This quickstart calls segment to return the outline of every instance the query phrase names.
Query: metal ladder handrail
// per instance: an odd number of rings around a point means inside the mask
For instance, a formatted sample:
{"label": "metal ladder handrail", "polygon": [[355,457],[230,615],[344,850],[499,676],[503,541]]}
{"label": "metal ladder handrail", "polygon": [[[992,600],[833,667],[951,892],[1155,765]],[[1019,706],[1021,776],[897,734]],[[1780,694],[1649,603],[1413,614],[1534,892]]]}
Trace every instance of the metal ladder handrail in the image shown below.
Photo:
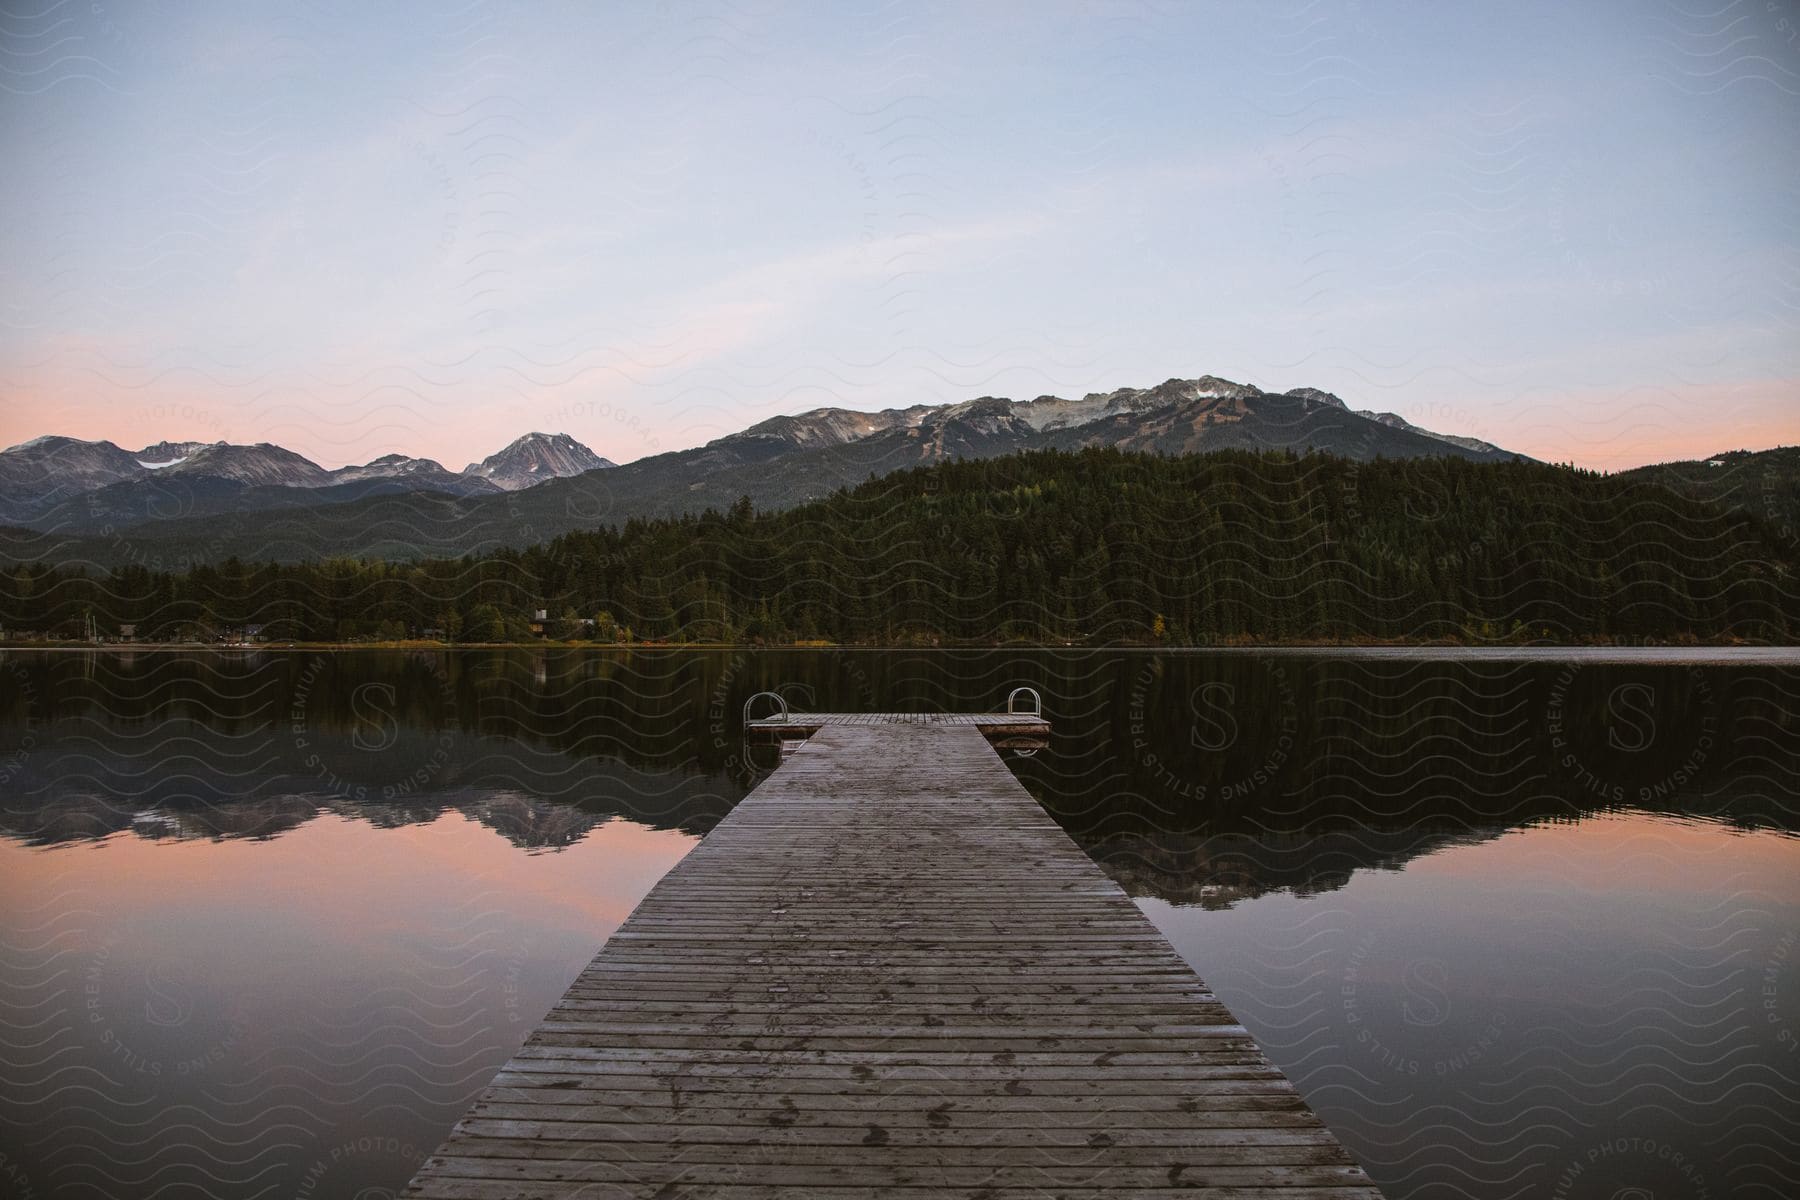
{"label": "metal ladder handrail", "polygon": [[[1007,714],[1018,714],[1016,702],[1021,695],[1028,696],[1035,707],[1028,715],[1043,717],[1043,703],[1041,695],[1035,688],[1023,685],[1013,689],[1007,696]],[[1038,751],[1034,749],[1013,750],[1015,757],[1031,757]]]}
{"label": "metal ladder handrail", "polygon": [[1015,687],[1007,696],[1007,714],[1015,714],[1019,712],[1014,703],[1021,694],[1028,695],[1034,704],[1034,709],[1027,715],[1042,716],[1043,710],[1043,703],[1041,695],[1036,689],[1029,686]]}

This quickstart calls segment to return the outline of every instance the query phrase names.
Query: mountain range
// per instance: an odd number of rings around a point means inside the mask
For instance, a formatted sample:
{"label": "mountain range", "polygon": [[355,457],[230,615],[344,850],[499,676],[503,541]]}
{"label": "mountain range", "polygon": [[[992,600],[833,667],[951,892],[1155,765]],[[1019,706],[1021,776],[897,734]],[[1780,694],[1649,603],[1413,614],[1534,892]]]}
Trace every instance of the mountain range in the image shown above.
{"label": "mountain range", "polygon": [[0,537],[0,548],[11,560],[177,565],[232,557],[294,561],[334,555],[399,559],[481,552],[530,544],[576,528],[729,506],[744,495],[760,508],[786,507],[895,470],[958,458],[984,458],[1036,449],[1104,446],[1169,455],[1240,449],[1328,453],[1357,460],[1446,456],[1499,461],[1520,457],[1482,440],[1422,429],[1394,414],[1352,410],[1334,394],[1309,387],[1274,393],[1209,375],[1069,399],[1047,395],[1023,401],[994,397],[871,412],[831,408],[772,418],[706,444],[616,466],[566,434],[530,434],[458,473],[428,459],[391,455],[364,465],[328,470],[278,446],[162,442],[131,453],[113,444],[49,436],[0,452],[0,523],[19,526]]}
{"label": "mountain range", "polygon": [[133,452],[106,441],[91,442],[52,434],[0,451],[0,522],[51,531],[114,531],[169,517],[300,508],[345,503],[379,495],[418,493],[469,496],[519,490],[547,480],[614,465],[565,434],[530,433],[457,473],[430,459],[394,454],[330,471],[296,453],[266,442],[252,445],[163,441]]}

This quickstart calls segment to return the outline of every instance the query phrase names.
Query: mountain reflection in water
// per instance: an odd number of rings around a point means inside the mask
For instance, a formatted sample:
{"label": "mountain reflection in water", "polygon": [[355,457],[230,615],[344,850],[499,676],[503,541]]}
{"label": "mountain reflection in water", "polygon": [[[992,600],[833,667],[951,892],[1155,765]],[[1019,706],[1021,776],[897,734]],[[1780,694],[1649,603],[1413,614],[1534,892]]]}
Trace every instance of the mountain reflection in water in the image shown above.
{"label": "mountain reflection in water", "polygon": [[33,845],[94,838],[129,829],[154,837],[269,837],[329,812],[392,828],[462,811],[525,848],[563,847],[610,816],[703,834],[775,764],[772,749],[744,745],[737,728],[744,699],[779,687],[796,709],[974,711],[995,707],[1013,683],[1031,683],[1046,694],[1056,734],[1048,751],[1012,763],[1029,788],[1081,843],[1138,887],[1184,899],[1197,882],[1235,889],[1327,889],[1360,866],[1394,866],[1443,842],[1619,806],[1714,816],[1748,827],[1793,828],[1795,804],[1767,773],[1800,734],[1790,670],[1736,666],[1448,662],[1109,652],[600,652],[596,651],[2,655],[10,684],[0,718],[1,829]]}

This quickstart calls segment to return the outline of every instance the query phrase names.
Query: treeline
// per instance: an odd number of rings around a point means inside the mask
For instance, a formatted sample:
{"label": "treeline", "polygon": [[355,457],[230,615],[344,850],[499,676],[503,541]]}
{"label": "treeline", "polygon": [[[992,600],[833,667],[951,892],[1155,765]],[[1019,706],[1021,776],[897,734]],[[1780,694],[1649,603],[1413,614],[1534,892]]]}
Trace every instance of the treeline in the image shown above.
{"label": "treeline", "polygon": [[230,561],[174,573],[127,566],[106,573],[18,564],[1,578],[0,621],[8,629],[77,636],[90,621],[104,634],[130,623],[140,638],[188,638],[258,624],[269,639],[321,640],[434,636],[464,643],[527,639],[532,612],[548,610],[547,636],[605,641],[948,643],[1009,641],[1214,643],[1289,639],[1791,639],[1800,629],[1792,547],[1765,521],[1655,484],[1536,464],[1476,464],[1449,458],[1358,463],[1332,457],[1231,452],[1175,459],[1091,449],[955,462],[888,476],[796,509],[759,514],[744,500],[728,511],[575,532],[527,549],[469,558],[400,563],[338,559],[297,566]]}

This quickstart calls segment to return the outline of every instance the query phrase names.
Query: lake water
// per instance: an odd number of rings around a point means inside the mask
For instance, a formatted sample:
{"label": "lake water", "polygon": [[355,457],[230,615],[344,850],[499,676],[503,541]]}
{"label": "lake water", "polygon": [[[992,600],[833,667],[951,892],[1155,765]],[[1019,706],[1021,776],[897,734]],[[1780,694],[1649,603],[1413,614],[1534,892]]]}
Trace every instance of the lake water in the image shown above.
{"label": "lake water", "polygon": [[1800,660],[1762,655],[1519,655],[1038,652],[0,653],[0,1195],[375,1197],[397,1190],[642,895],[773,765],[739,738],[740,706],[753,691],[779,686],[798,710],[989,709],[1019,682],[1041,688],[1056,731],[1049,750],[1010,761],[1029,789],[1137,900],[1392,1197],[1782,1197],[1800,1184]]}

